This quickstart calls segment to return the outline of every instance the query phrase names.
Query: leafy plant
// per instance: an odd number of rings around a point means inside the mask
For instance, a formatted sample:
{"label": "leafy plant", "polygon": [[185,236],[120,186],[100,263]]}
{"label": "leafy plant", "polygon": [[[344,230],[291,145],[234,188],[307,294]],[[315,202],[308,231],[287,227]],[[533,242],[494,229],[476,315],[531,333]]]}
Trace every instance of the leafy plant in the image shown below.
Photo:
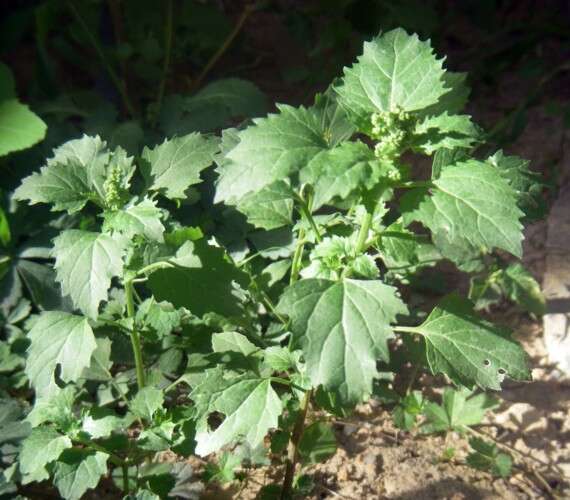
{"label": "leafy plant", "polygon": [[508,454],[500,452],[495,444],[486,442],[482,439],[475,437],[468,442],[473,450],[468,456],[466,460],[469,465],[477,469],[489,471],[496,476],[505,478],[510,476],[513,463],[512,459]]}
{"label": "leafy plant", "polygon": [[0,130],[2,130],[2,134],[0,138],[0,157],[8,154],[12,152],[28,148],[40,141],[44,138],[46,131],[46,124],[24,104],[17,99],[14,80],[11,70],[4,64],[0,62]]}
{"label": "leafy plant", "polygon": [[[124,493],[166,497],[176,485],[172,478],[144,469],[157,453],[169,449],[182,456],[194,454],[204,457],[239,444],[251,450],[268,450],[270,433],[273,455],[286,461],[282,498],[288,498],[307,481],[295,481],[296,463],[322,460],[334,453],[334,434],[324,422],[306,423],[312,406],[341,415],[372,396],[374,381],[386,370],[399,371],[391,352],[394,338],[416,344],[410,362],[463,386],[498,390],[504,378],[530,380],[527,356],[507,330],[478,317],[471,302],[453,293],[444,298],[418,327],[418,311],[410,311],[403,299],[410,277],[446,258],[465,271],[496,249],[521,257],[522,225],[528,192],[535,185],[516,186],[502,162],[475,153],[484,136],[468,115],[461,114],[468,94],[464,75],[446,71],[428,43],[398,28],[365,43],[362,57],[310,107],[278,105],[277,112],[241,128],[224,130],[220,138],[193,132],[142,150],[135,158],[95,137],[86,136],[59,146],[43,168],[24,180],[13,196],[16,200],[47,204],[70,217],[53,241],[54,270],[63,295],[72,300],[70,310],[44,310],[29,320],[28,348],[25,371],[37,399],[26,419],[32,427],[19,455],[19,473],[24,484],[51,478],[64,498],[79,498],[112,468]],[[483,411],[482,395],[469,398],[458,392],[442,411],[431,407],[433,431],[469,425],[457,405]],[[210,469],[211,478],[230,480],[236,464],[225,455],[218,469]],[[432,158],[431,175],[425,175],[412,159],[416,154]],[[208,167],[217,164],[213,197],[200,183],[211,178]]]}

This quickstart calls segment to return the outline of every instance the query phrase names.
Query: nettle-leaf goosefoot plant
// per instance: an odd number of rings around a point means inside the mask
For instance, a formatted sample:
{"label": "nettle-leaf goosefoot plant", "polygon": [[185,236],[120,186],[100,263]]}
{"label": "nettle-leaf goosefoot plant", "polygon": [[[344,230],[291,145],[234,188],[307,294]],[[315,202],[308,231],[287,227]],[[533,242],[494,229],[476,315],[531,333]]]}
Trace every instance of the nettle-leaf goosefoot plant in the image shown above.
{"label": "nettle-leaf goosefoot plant", "polygon": [[[281,498],[293,496],[296,465],[331,455],[318,452],[323,441],[335,438],[325,421],[309,422],[312,409],[341,415],[372,397],[378,379],[399,371],[402,363],[390,353],[398,337],[410,363],[463,387],[500,390],[502,379],[531,380],[526,354],[508,331],[477,316],[471,301],[451,292],[424,319],[404,303],[406,286],[424,269],[446,258],[463,270],[479,272],[494,250],[521,258],[522,220],[536,183],[523,160],[498,153],[481,159],[472,153],[485,137],[468,115],[461,113],[468,95],[464,74],[446,71],[428,43],[398,28],[367,43],[356,63],[309,107],[278,105],[278,112],[242,128],[224,130],[220,139],[196,134],[170,139],[130,159],[120,148],[111,151],[98,137],[83,137],[60,146],[40,171],[25,179],[15,194],[15,199],[47,204],[69,214],[69,225],[53,241],[55,268],[63,294],[70,297],[75,310],[41,312],[32,323],[25,370],[37,399],[27,418],[33,429],[23,443],[18,464],[22,483],[51,478],[64,498],[79,498],[111,469],[124,494],[148,493],[164,499],[177,483],[153,462],[158,452],[170,450],[183,457],[231,450],[243,463],[255,464],[262,452],[285,460]],[[213,201],[206,188],[198,205],[194,186],[213,163],[217,164]],[[431,157],[431,177],[413,166],[414,154]]]}

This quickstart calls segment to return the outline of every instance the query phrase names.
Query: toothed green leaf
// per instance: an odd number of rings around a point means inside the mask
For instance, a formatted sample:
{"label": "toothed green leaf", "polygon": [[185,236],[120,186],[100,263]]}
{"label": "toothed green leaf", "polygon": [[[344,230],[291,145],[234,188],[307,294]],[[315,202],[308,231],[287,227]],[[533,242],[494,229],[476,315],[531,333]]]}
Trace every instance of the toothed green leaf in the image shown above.
{"label": "toothed green leaf", "polygon": [[142,153],[143,162],[141,168],[150,190],[160,192],[169,199],[184,198],[186,189],[190,186],[201,182],[200,172],[212,164],[214,156],[218,148],[218,140],[203,136],[198,133],[193,133],[185,136],[167,140],[151,149],[146,146]]}
{"label": "toothed green leaf", "polygon": [[98,484],[102,476],[107,473],[107,465],[108,455],[104,453],[100,452],[73,449],[64,451],[58,460],[54,468],[54,483],[62,497],[68,500],[78,500],[84,495],[87,490],[95,488]]}
{"label": "toothed green leaf", "polygon": [[160,408],[161,410],[164,400],[164,396],[162,391],[154,387],[149,386],[139,390],[133,399],[130,404],[130,409],[135,415],[148,421],[152,421],[154,415]]}
{"label": "toothed green leaf", "polygon": [[376,363],[379,358],[387,362],[389,358],[387,342],[393,335],[391,326],[397,315],[406,313],[407,309],[398,296],[396,289],[377,281],[366,281],[346,279],[338,282],[322,279],[304,279],[289,287],[282,296],[278,306],[279,312],[289,316],[295,341],[301,344],[309,376],[314,387],[321,385],[326,389],[338,393],[343,403],[355,405],[372,393],[372,382],[378,375]]}
{"label": "toothed green leaf", "polygon": [[[195,403],[198,416],[198,424],[196,438],[196,453],[200,456],[205,456],[218,450],[228,444],[244,440],[253,448],[259,445],[263,440],[269,429],[277,427],[278,418],[282,411],[282,405],[279,397],[273,389],[269,380],[259,378],[252,374],[245,374],[241,376],[227,379],[223,378],[221,370],[217,369],[209,372],[202,382],[195,387],[190,396]],[[222,413],[225,417],[222,423],[214,430],[209,429],[208,416],[214,412]]]}
{"label": "toothed green leaf", "polygon": [[300,173],[301,183],[309,183],[314,187],[313,210],[317,210],[323,205],[337,199],[343,200],[353,193],[363,189],[371,182],[376,170],[373,164],[377,162],[373,150],[361,142],[344,142],[335,148],[323,151],[316,155]]}
{"label": "toothed green leaf", "polygon": [[434,242],[442,251],[443,256],[447,258],[444,249],[451,246],[467,251],[489,252],[496,248],[500,248],[520,257],[522,253],[521,241],[523,237],[520,219],[523,214],[517,206],[516,193],[499,174],[496,169],[476,160],[469,160],[443,169],[439,178],[433,181],[434,187],[414,190],[406,194],[401,203],[401,209],[404,213],[404,220],[408,223],[415,219],[432,231]]}
{"label": "toothed green leaf", "polygon": [[247,217],[249,223],[256,227],[268,230],[274,229],[292,224],[293,207],[294,203],[294,194],[288,182],[279,180],[263,188],[259,191],[251,193],[243,197],[236,208]]}
{"label": "toothed green leaf", "polygon": [[46,469],[47,465],[59,459],[64,450],[71,448],[72,444],[70,438],[61,434],[51,427],[39,427],[32,430],[31,434],[24,440],[19,456],[20,471],[25,475],[32,475],[34,481],[40,481],[49,477],[48,471]]}
{"label": "toothed green leaf", "polygon": [[545,299],[541,291],[541,287],[529,271],[525,269],[522,264],[516,263],[507,267],[501,275],[500,281],[507,297],[529,312],[539,316],[543,315],[546,310]]}
{"label": "toothed green leaf", "polygon": [[441,302],[430,314],[423,324],[413,329],[425,340],[427,363],[434,374],[443,373],[459,384],[470,387],[474,385],[484,388],[499,390],[503,379],[507,377],[517,380],[531,380],[531,375],[528,363],[528,357],[518,342],[512,340],[508,330],[494,325],[476,316],[473,311],[471,302],[451,294]]}
{"label": "toothed green leaf", "polygon": [[59,311],[43,312],[28,334],[31,344],[28,350],[28,355],[26,365],[26,373],[38,395],[48,395],[58,390],[55,384],[54,373],[59,364],[61,368],[60,377],[64,382],[73,382],[79,379],[84,369],[89,366],[91,357],[97,346],[93,332],[86,318]]}
{"label": "toothed green leaf", "polygon": [[149,239],[161,242],[164,240],[163,235],[165,228],[162,222],[162,211],[157,207],[155,202],[148,199],[145,199],[138,203],[131,204],[119,210],[105,213],[105,230],[109,230],[116,231],[131,239],[137,235],[142,235]]}
{"label": "toothed green leaf", "polygon": [[[148,286],[157,300],[165,300],[177,307],[185,307],[197,316],[202,316],[210,311],[226,316],[239,314],[241,310],[240,298],[236,291],[234,283],[247,284],[247,275],[232,264],[222,248],[208,245],[203,239],[193,242],[187,242],[179,250],[176,257],[177,267],[155,271],[149,277]],[[193,293],[186,293],[191,289]]]}
{"label": "toothed green leaf", "polygon": [[345,68],[342,83],[336,90],[339,94],[339,102],[360,127],[365,130],[369,126],[371,114],[380,111],[394,112],[400,109],[407,111],[419,111],[435,103],[447,91],[444,85],[442,59],[437,59],[429,42],[420,41],[417,35],[408,35],[403,29],[396,29],[365,43],[363,53],[352,67]]}
{"label": "toothed green leaf", "polygon": [[255,124],[236,134],[239,141],[219,162],[215,201],[222,201],[234,203],[239,202],[247,193],[256,192],[278,180],[282,180],[302,168],[319,152],[335,145],[336,138],[330,132],[330,124],[323,115],[323,111],[315,107],[308,108],[302,107],[296,108],[286,105],[278,105],[279,114],[271,114],[266,118],[254,119]]}
{"label": "toothed green leaf", "polygon": [[446,112],[436,116],[429,116],[418,122],[414,130],[414,148],[430,155],[440,149],[448,149],[452,150],[457,148],[470,149],[478,142],[481,134],[479,129],[471,120],[470,116],[466,115],[450,115]]}
{"label": "toothed green leaf", "polygon": [[421,426],[421,431],[425,433],[447,432],[451,431],[464,432],[466,427],[477,425],[481,423],[487,411],[497,407],[499,403],[497,399],[491,397],[484,393],[475,395],[470,391],[463,389],[455,390],[451,388],[446,388],[443,393],[441,405],[429,401],[424,407],[423,412],[426,418],[426,422]]}
{"label": "toothed green leaf", "polygon": [[120,276],[123,270],[122,256],[124,252],[124,242],[120,239],[109,236],[111,235],[72,229],[64,231],[54,239],[55,270],[64,295],[69,295],[76,307],[80,308],[83,313],[92,318],[96,318],[100,302],[107,299],[107,294],[112,278]]}

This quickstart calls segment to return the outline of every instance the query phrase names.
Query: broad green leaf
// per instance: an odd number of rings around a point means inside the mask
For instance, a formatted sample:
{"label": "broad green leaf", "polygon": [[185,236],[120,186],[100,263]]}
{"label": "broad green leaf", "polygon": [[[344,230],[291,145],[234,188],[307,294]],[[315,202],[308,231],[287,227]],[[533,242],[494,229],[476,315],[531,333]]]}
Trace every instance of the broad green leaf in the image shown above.
{"label": "broad green leaf", "polygon": [[182,319],[182,313],[171,304],[167,302],[157,302],[153,299],[147,299],[138,307],[136,315],[136,321],[145,329],[149,328],[155,332],[161,338],[171,333],[176,328],[180,326]]}
{"label": "broad green leaf", "polygon": [[55,392],[56,388],[55,384],[54,373],[59,364],[61,368],[60,377],[64,382],[74,382],[79,379],[84,369],[89,366],[91,357],[97,346],[93,332],[86,318],[59,311],[50,311],[41,314],[28,334],[31,343],[28,349],[28,356],[26,364],[26,373],[37,394],[42,396]]}
{"label": "broad green leaf", "polygon": [[207,85],[195,95],[190,97],[185,97],[178,95],[172,95],[165,98],[160,117],[160,124],[167,136],[178,135],[194,132],[209,132],[226,126],[231,118],[248,118],[263,115],[267,110],[267,98],[254,84],[248,81],[235,78],[229,78],[215,81]]}
{"label": "broad green leaf", "polygon": [[56,281],[56,274],[53,268],[49,265],[41,264],[31,260],[21,258],[16,261],[16,269],[20,278],[25,285],[32,300],[37,307],[43,310],[71,310],[71,301],[67,298],[62,297],[61,287]]}
{"label": "broad green leaf", "polygon": [[119,183],[114,186],[125,190],[128,189],[134,171],[133,158],[127,156],[126,152],[119,147],[112,151],[108,150],[107,143],[98,136],[91,136],[85,135],[80,138],[68,141],[54,150],[53,157],[47,160],[47,169],[57,166],[64,166],[70,164],[83,167],[90,190],[97,198],[99,202],[105,203],[109,186],[106,185],[106,181],[113,171]]}
{"label": "broad green leaf", "polygon": [[316,464],[326,461],[336,453],[337,443],[334,431],[329,423],[316,421],[305,427],[298,445],[298,450],[302,459],[305,464]]}
{"label": "broad green leaf", "polygon": [[372,392],[372,380],[378,376],[376,365],[378,358],[388,362],[389,357],[387,341],[393,336],[391,325],[397,314],[405,314],[407,309],[398,296],[396,289],[377,281],[364,281],[348,279],[338,282],[321,279],[306,279],[295,283],[284,292],[278,305],[279,312],[289,316],[295,341],[301,344],[307,366],[307,372],[314,387],[322,384],[327,389],[338,393],[344,403],[356,405]]}
{"label": "broad green leaf", "polygon": [[214,352],[237,352],[247,356],[258,350],[256,346],[247,339],[244,335],[237,332],[223,332],[212,335],[212,348]]}
{"label": "broad green leaf", "polygon": [[279,261],[273,262],[268,265],[264,268],[258,281],[268,288],[272,287],[283,279],[289,270],[292,263],[290,259],[285,259]]}
{"label": "broad green leaf", "polygon": [[407,111],[419,111],[437,102],[440,97],[446,93],[443,79],[444,71],[442,66],[443,60],[437,59],[429,42],[420,41],[417,35],[408,35],[403,29],[396,29],[365,43],[363,53],[351,68],[345,68],[342,83],[336,90],[340,94],[339,102],[354,119],[360,128],[365,130],[369,126],[371,113],[382,111],[394,112],[400,109]]}
{"label": "broad green leaf", "polygon": [[131,239],[137,235],[141,235],[151,240],[161,242],[164,240],[163,235],[165,228],[161,220],[163,215],[162,211],[157,207],[155,202],[149,199],[145,199],[140,202],[131,204],[122,209],[105,213],[105,231],[116,231]]}
{"label": "broad green leaf", "polygon": [[489,443],[478,437],[475,437],[469,440],[469,444],[474,451],[465,458],[468,465],[476,469],[490,472],[495,476],[504,478],[508,478],[511,474],[513,462],[512,457],[505,453],[500,453],[496,443]]}
{"label": "broad green leaf", "polygon": [[301,182],[310,184],[314,187],[313,210],[317,210],[323,205],[337,199],[345,199],[354,192],[367,186],[373,179],[376,170],[373,164],[377,162],[373,150],[361,142],[345,142],[333,149],[322,151],[311,160],[306,167],[301,170],[300,177]]}
{"label": "broad green leaf", "polygon": [[465,107],[470,93],[470,89],[467,83],[467,73],[462,73],[446,71],[443,75],[443,80],[445,89],[445,93],[441,95],[436,103],[423,110],[423,115],[438,115],[447,112],[451,114],[456,114],[461,112]]}
{"label": "broad green leaf", "polygon": [[45,123],[24,104],[20,103],[17,99],[9,99],[0,102],[0,156],[16,151],[28,148],[40,141],[45,137],[47,127]]}
{"label": "broad green leaf", "polygon": [[91,408],[88,414],[84,417],[81,428],[83,432],[89,434],[92,439],[96,439],[108,437],[114,432],[119,431],[123,431],[128,428],[134,419],[129,413],[126,417],[120,417],[110,410],[106,408]]}
{"label": "broad green leaf", "polygon": [[462,149],[458,149],[452,150],[443,148],[437,150],[434,155],[432,163],[432,168],[431,179],[436,180],[441,174],[442,169],[453,164],[466,159],[467,155],[466,151]]}
{"label": "broad green leaf", "polygon": [[[215,369],[208,372],[206,377],[193,390],[190,396],[195,403],[198,417],[198,424],[196,438],[196,453],[200,456],[205,456],[233,442],[244,440],[253,448],[259,445],[269,430],[278,426],[278,418],[282,411],[282,405],[279,397],[272,388],[269,379],[261,379],[253,375],[248,374],[224,380],[220,369]],[[222,413],[225,417],[222,423],[214,430],[210,430],[208,424],[208,416],[214,412]]]}
{"label": "broad green leaf", "polygon": [[247,284],[247,276],[232,264],[222,248],[208,245],[203,239],[193,242],[187,242],[179,249],[175,260],[177,264],[176,268],[161,269],[151,274],[148,281],[148,286],[156,299],[160,301],[165,300],[171,303],[176,307],[185,307],[197,316],[202,316],[210,311],[226,316],[238,314],[241,310],[240,299],[235,290],[233,283]]}
{"label": "broad green leaf", "polygon": [[473,276],[470,281],[469,293],[468,296],[469,300],[473,302],[475,310],[484,310],[488,311],[490,307],[499,303],[500,303],[503,298],[503,291],[500,283],[497,277],[503,274],[502,270],[486,276]]}
{"label": "broad green leaf", "polygon": [[470,149],[477,143],[481,135],[479,128],[472,122],[470,116],[466,115],[450,115],[446,112],[436,116],[429,116],[418,122],[414,130],[414,148],[429,155],[441,149],[450,149],[452,150],[457,148]]}
{"label": "broad green leaf", "polygon": [[269,230],[292,224],[292,219],[294,200],[293,202],[294,195],[288,182],[282,180],[278,180],[256,192],[249,193],[241,199],[236,208],[246,216],[249,223],[259,228]]}
{"label": "broad green leaf", "polygon": [[265,112],[267,107],[266,97],[254,84],[248,81],[235,78],[229,78],[212,82],[206,86],[190,99],[191,105],[212,105],[221,104],[229,108],[230,116],[235,117],[250,117],[257,116]]}
{"label": "broad green leaf", "polygon": [[467,386],[477,385],[478,387],[500,390],[501,383],[506,376],[516,380],[530,380],[531,376],[528,364],[528,356],[517,342],[510,338],[510,332],[481,319],[473,314],[472,303],[453,294],[443,300],[430,314],[423,324],[411,330],[421,335],[425,341],[427,361],[432,373],[445,373],[456,383]]}
{"label": "broad green leaf", "polygon": [[124,251],[122,241],[107,234],[78,230],[66,230],[59,234],[54,240],[55,267],[57,275],[57,280],[61,285],[63,294],[70,296],[75,306],[91,318],[96,318],[100,302],[107,299],[107,293],[113,278],[121,275],[123,268],[122,256]]}
{"label": "broad green leaf", "polygon": [[41,423],[50,422],[55,424],[61,429],[65,429],[76,420],[73,410],[73,406],[75,399],[75,388],[72,386],[67,386],[62,390],[54,394],[41,398],[36,398],[33,409],[28,415],[26,419],[34,427],[38,427]]}
{"label": "broad green leaf", "polygon": [[151,422],[154,415],[160,408],[161,410],[164,400],[164,396],[162,391],[152,386],[147,386],[140,390],[133,399],[130,404],[130,409],[134,415]]}
{"label": "broad green leaf", "polygon": [[264,363],[272,369],[276,371],[286,371],[296,367],[299,361],[300,355],[300,351],[293,351],[293,352],[286,347],[276,346],[267,347],[263,352],[264,356]]}
{"label": "broad green leaf", "polygon": [[53,477],[53,481],[62,497],[68,500],[78,500],[84,495],[87,490],[95,488],[98,484],[102,476],[107,473],[107,465],[108,455],[104,453],[75,449],[64,451],[59,458],[54,468]]}
{"label": "broad green leaf", "polygon": [[393,411],[393,420],[396,427],[407,431],[411,431],[415,427],[417,418],[421,413],[424,407],[425,401],[421,391],[413,391],[410,393],[403,397]]}
{"label": "broad green leaf", "polygon": [[63,451],[72,447],[72,443],[69,437],[60,434],[54,428],[45,426],[33,429],[30,435],[24,441],[19,456],[20,471],[25,475],[32,475],[34,480],[39,481],[50,477],[45,467],[52,462],[58,460]]}
{"label": "broad green leaf", "polygon": [[88,380],[100,381],[108,381],[113,378],[110,371],[112,366],[111,353],[112,341],[107,338],[97,338],[96,341],[97,346],[91,358],[90,364],[83,372],[82,377]]}
{"label": "broad green leaf", "polygon": [[143,150],[142,157],[144,161],[141,167],[144,176],[151,191],[158,191],[169,199],[184,198],[186,189],[192,185],[201,182],[200,172],[212,164],[214,155],[218,149],[218,144],[217,140],[203,136],[197,133],[193,133],[188,135],[165,141],[152,149],[147,148]]}
{"label": "broad green leaf", "polygon": [[526,216],[535,219],[543,217],[546,211],[545,199],[543,193],[545,185],[541,180],[540,174],[529,169],[529,161],[516,156],[507,156],[500,150],[487,159],[486,162],[496,168],[500,174],[516,192],[519,206]]}
{"label": "broad green leaf", "polygon": [[521,257],[522,226],[519,220],[523,214],[518,208],[515,191],[501,178],[496,169],[474,159],[444,168],[439,178],[433,181],[434,186],[431,190],[425,189],[414,190],[406,194],[400,204],[406,223],[416,220],[431,230],[435,244],[442,250],[450,246],[469,251],[489,252],[494,248],[499,248]]}
{"label": "broad green leaf", "polygon": [[466,427],[477,425],[481,423],[487,411],[499,405],[497,400],[483,393],[476,395],[465,389],[461,389],[455,390],[451,388],[445,388],[443,395],[443,400],[441,405],[431,402],[425,404],[424,413],[427,422],[421,427],[422,432],[427,433],[445,432],[452,431],[464,432]]}
{"label": "broad green leaf", "polygon": [[31,431],[31,425],[23,419],[23,409],[17,401],[12,399],[0,399],[0,445],[4,446],[8,443],[18,443],[29,435]]}
{"label": "broad green leaf", "polygon": [[215,201],[237,203],[249,192],[256,192],[278,180],[282,180],[306,165],[317,153],[331,146],[325,137],[328,124],[320,119],[319,113],[313,108],[300,107],[296,108],[286,105],[278,105],[279,113],[269,115],[265,118],[255,119],[253,125],[238,133],[239,142],[218,163],[218,179],[216,189]]}
{"label": "broad green leaf", "polygon": [[418,250],[421,243],[417,236],[412,232],[404,228],[401,223],[394,223],[386,228],[381,234],[377,246],[383,261],[388,268],[399,267],[412,266],[419,263],[419,259]]}
{"label": "broad green leaf", "polygon": [[543,315],[546,310],[545,299],[541,291],[540,286],[529,271],[525,269],[522,264],[516,263],[507,267],[501,275],[501,284],[508,298],[529,312],[539,316]]}
{"label": "broad green leaf", "polygon": [[223,484],[236,480],[235,471],[241,464],[241,458],[235,454],[224,452],[216,463],[207,463],[204,473],[204,479],[208,482],[217,482]]}
{"label": "broad green leaf", "polygon": [[166,421],[143,430],[138,437],[137,444],[142,449],[155,452],[164,451],[170,448],[172,442],[174,430],[176,425],[172,422]]}
{"label": "broad green leaf", "polygon": [[16,200],[28,200],[30,204],[45,203],[52,204],[52,211],[65,211],[72,213],[81,210],[91,197],[93,191],[89,183],[87,171],[84,166],[73,160],[63,163],[57,163],[53,165],[42,167],[39,173],[34,173],[23,180],[21,185],[16,190],[14,196]]}

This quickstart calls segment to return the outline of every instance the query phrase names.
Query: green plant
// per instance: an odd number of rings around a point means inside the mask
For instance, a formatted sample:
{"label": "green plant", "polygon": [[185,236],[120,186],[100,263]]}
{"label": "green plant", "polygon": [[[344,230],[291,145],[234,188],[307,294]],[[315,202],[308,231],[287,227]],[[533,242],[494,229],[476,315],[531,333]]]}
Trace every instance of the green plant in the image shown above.
{"label": "green plant", "polygon": [[44,138],[46,131],[46,124],[24,104],[17,99],[14,79],[11,70],[4,64],[0,62],[0,129],[2,132],[0,139],[0,157],[8,154],[12,152],[28,148],[40,141]]}
{"label": "green plant", "polygon": [[[530,380],[527,356],[508,331],[477,316],[470,301],[453,293],[445,297],[418,326],[421,311],[409,311],[402,298],[412,277],[445,258],[467,271],[477,268],[496,249],[520,258],[524,210],[529,193],[513,187],[528,166],[518,159],[519,169],[506,168],[512,163],[475,154],[485,135],[462,110],[468,95],[464,75],[446,71],[428,43],[395,29],[365,44],[363,56],[310,107],[277,106],[279,111],[240,129],[226,129],[220,138],[193,133],[164,141],[133,158],[95,137],[84,137],[61,145],[40,172],[25,178],[14,199],[50,204],[53,210],[67,212],[70,217],[53,242],[56,276],[74,311],[48,310],[28,320],[28,351],[25,371],[37,400],[27,417],[32,433],[22,442],[15,479],[25,484],[51,477],[64,498],[78,498],[112,467],[119,487],[127,494],[168,495],[178,480],[149,466],[157,452],[169,449],[182,456],[206,456],[239,443],[256,453],[267,448],[266,435],[271,434],[271,451],[286,462],[281,499],[307,489],[311,481],[295,480],[297,463],[326,459],[335,449],[332,430],[322,421],[306,424],[313,406],[342,415],[369,398],[382,371],[399,372],[398,360],[391,356],[392,338],[401,337],[408,361],[463,386],[498,390],[504,378]],[[407,428],[425,404],[416,393],[402,408],[402,425]],[[219,466],[208,470],[211,478],[230,480],[236,464],[225,455]],[[217,164],[213,204],[208,188],[198,187],[213,161]],[[420,169],[413,155],[433,157],[431,174]]]}

